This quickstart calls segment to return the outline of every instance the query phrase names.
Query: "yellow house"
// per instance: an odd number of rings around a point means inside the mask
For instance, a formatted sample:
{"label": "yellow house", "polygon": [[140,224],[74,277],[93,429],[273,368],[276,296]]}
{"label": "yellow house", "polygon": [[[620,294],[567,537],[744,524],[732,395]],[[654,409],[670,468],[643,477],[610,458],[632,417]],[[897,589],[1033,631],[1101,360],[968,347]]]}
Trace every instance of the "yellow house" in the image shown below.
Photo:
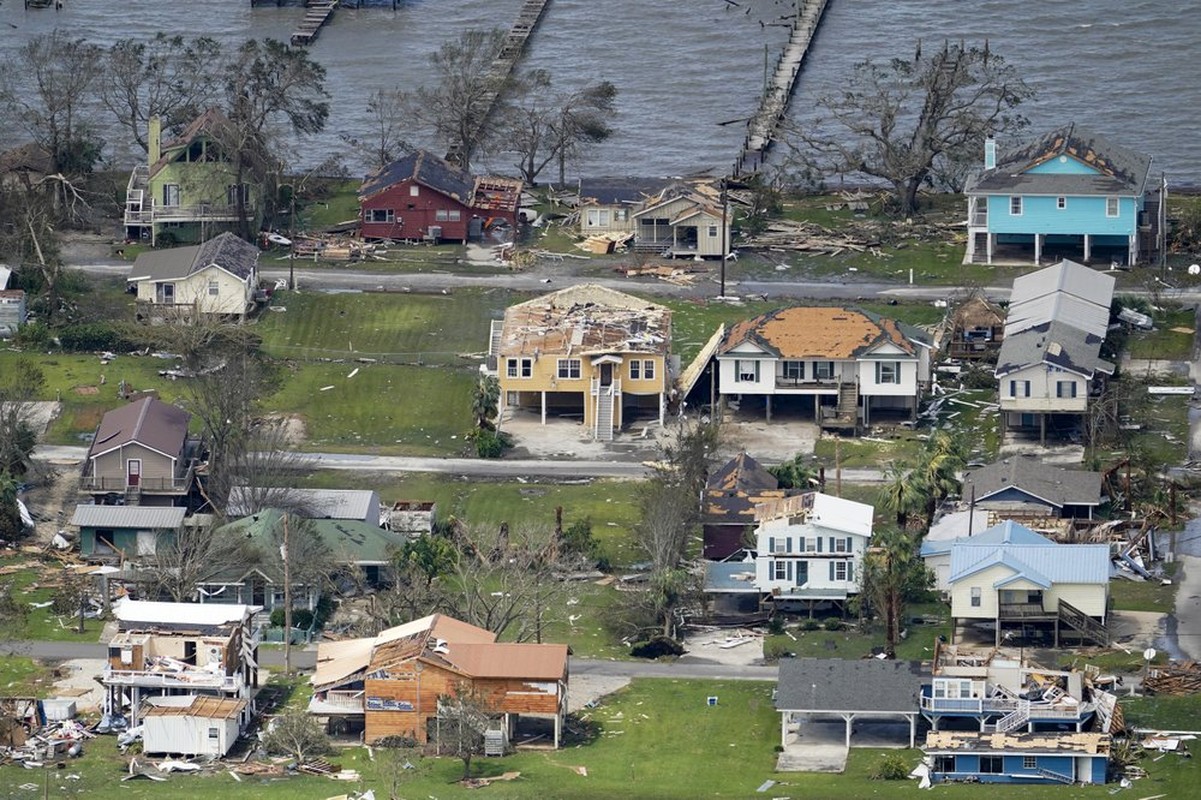
{"label": "yellow house", "polygon": [[142,252],[135,261],[128,282],[136,286],[139,320],[165,319],[174,320],[200,315],[242,318],[254,308],[254,296],[258,282],[257,272],[258,248],[229,232],[225,232],[199,245]]}
{"label": "yellow house", "polygon": [[503,321],[493,321],[489,358],[500,383],[500,411],[520,409],[537,411],[544,425],[549,415],[579,418],[596,439],[608,440],[626,424],[651,417],[663,423],[671,382],[669,354],[671,339],[671,313],[667,308],[593,283],[568,288],[507,308]]}

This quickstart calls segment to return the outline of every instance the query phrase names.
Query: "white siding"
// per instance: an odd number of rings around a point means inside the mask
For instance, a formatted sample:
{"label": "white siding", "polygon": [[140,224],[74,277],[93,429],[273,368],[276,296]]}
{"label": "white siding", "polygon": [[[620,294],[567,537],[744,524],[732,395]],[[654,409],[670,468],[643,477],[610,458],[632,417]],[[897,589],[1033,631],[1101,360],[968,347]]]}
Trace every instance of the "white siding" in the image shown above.
{"label": "white siding", "polygon": [[1057,608],[1060,598],[1090,616],[1102,619],[1106,618],[1108,591],[1108,584],[1055,584],[1044,592],[1044,605],[1048,608]]}
{"label": "white siding", "polygon": [[[918,364],[916,360],[902,360],[898,357],[873,355],[870,360],[862,360],[858,361],[859,394],[866,396],[916,397],[918,390]],[[877,363],[892,365],[899,365],[899,383],[882,383],[877,381]]]}
{"label": "white siding", "polygon": [[[148,753],[165,753],[189,755],[209,755],[224,756],[236,740],[238,733],[238,720],[211,719],[189,716],[161,716],[151,715],[144,718],[144,751]],[[209,736],[210,729],[217,729],[216,739]]]}
{"label": "white siding", "polygon": [[[951,588],[951,613],[954,618],[996,619],[998,615],[998,597],[997,590],[993,588],[996,582],[1014,574],[1014,570],[1002,565],[998,565],[962,578],[954,583]],[[980,592],[980,606],[971,606],[971,588],[978,588]]]}
{"label": "white siding", "polygon": [[[756,587],[759,591],[767,593],[777,589],[786,594],[801,588],[797,581],[797,564],[804,561],[807,566],[807,579],[804,583],[804,589],[837,589],[852,594],[859,592],[863,557],[868,537],[833,530],[811,524],[789,525],[786,516],[761,523],[757,532]],[[830,566],[832,562],[849,563],[849,580],[831,579]],[[775,562],[792,563],[792,580],[775,578]],[[850,550],[840,553],[838,543],[850,539]],[[817,542],[820,537],[820,550]]]}
{"label": "white siding", "polygon": [[[1043,364],[1036,364],[998,379],[1000,404],[1002,409],[1006,411],[1081,413],[1087,409],[1088,391],[1088,381],[1081,376],[1068,372],[1060,371]],[[1057,397],[1060,382],[1075,384],[1077,397]],[[1029,381],[1029,397],[1022,396],[1026,381]],[[1011,391],[1013,382],[1017,384],[1016,398]],[[1069,395],[1071,390],[1065,390]]]}

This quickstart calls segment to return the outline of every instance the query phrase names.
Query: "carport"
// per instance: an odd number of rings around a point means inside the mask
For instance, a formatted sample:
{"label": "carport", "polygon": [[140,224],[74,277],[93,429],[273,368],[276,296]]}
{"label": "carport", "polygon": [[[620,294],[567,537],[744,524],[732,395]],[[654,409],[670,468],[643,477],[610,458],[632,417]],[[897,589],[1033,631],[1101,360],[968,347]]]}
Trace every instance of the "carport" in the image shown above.
{"label": "carport", "polygon": [[840,718],[845,724],[845,746],[850,748],[854,721],[861,719],[901,719],[909,723],[909,748],[915,747],[921,685],[930,680],[918,661],[895,661],[876,659],[846,660],[845,659],[781,659],[775,707],[781,714],[781,746],[787,748],[789,728],[801,718]]}

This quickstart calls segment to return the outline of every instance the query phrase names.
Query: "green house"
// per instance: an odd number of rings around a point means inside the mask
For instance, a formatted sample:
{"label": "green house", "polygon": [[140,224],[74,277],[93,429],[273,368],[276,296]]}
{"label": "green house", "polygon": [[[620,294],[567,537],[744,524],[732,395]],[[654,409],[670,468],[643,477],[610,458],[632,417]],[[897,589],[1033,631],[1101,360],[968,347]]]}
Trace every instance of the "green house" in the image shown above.
{"label": "green house", "polygon": [[81,555],[87,560],[134,560],[154,557],[159,550],[171,543],[184,524],[186,509],[182,507],[168,507],[82,504],[77,505],[70,524],[79,528]]}
{"label": "green house", "polygon": [[124,222],[128,239],[149,241],[152,245],[195,244],[227,231],[238,231],[243,212],[252,230],[257,230],[263,214],[263,187],[237,182],[235,164],[220,142],[222,132],[229,129],[230,122],[219,110],[210,109],[195,119],[175,141],[162,142],[161,119],[153,116],[150,121],[148,163],[135,167],[128,181]]}

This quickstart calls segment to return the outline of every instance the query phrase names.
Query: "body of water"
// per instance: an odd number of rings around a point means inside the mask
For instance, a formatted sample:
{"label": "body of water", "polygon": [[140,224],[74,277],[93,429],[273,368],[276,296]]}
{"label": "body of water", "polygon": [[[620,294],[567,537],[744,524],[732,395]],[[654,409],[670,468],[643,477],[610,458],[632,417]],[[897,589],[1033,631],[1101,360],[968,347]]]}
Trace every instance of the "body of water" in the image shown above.
{"label": "body of water", "polygon": [[[837,89],[858,60],[911,56],[917,39],[934,48],[944,39],[983,42],[1021,69],[1039,95],[1023,109],[1038,130],[1075,120],[1126,145],[1149,152],[1176,182],[1201,183],[1201,161],[1196,154],[1189,117],[1201,103],[1201,87],[1191,66],[1193,49],[1201,43],[1201,2],[1142,0],[1045,0],[1020,4],[1006,0],[832,0],[792,105],[794,119],[801,124],[812,117],[816,97]],[[595,148],[578,170],[590,174],[675,175],[710,168],[724,172],[734,160],[745,130],[741,124],[719,124],[749,116],[763,87],[765,52],[771,62],[787,35],[786,17],[792,0],[552,0],[523,65],[548,69],[562,89],[607,79],[620,89],[612,139]],[[403,0],[395,12],[388,8],[340,9],[312,48],[312,56],[326,67],[332,99],[328,131],[299,143],[293,161],[298,166],[317,164],[332,152],[347,150],[341,135],[362,136],[367,129],[366,98],[376,88],[419,86],[431,80],[427,57],[443,43],[469,28],[507,27],[515,18],[521,0]],[[0,54],[9,54],[33,35],[58,27],[99,44],[156,34],[208,35],[231,44],[252,36],[287,39],[304,12],[298,7],[251,7],[249,0],[122,0],[65,0],[64,10],[25,10],[19,0],[0,3]],[[134,162],[134,155],[113,132],[106,155],[120,166]],[[0,120],[0,144],[24,140],[18,120]],[[507,170],[513,158],[498,153],[487,166]]]}

